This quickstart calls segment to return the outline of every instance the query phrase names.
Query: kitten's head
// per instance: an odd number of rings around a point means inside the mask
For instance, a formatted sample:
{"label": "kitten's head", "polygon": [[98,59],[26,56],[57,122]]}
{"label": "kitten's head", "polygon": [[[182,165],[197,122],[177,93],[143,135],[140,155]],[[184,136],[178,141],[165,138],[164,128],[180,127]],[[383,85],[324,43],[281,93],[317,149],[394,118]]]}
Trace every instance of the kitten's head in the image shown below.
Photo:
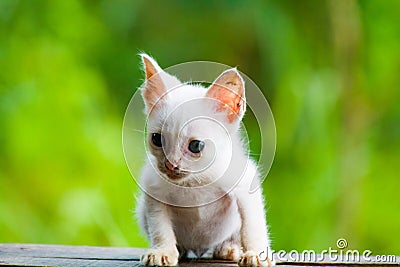
{"label": "kitten's head", "polygon": [[142,90],[142,95],[145,102],[148,117],[147,126],[147,142],[150,154],[153,156],[152,161],[162,176],[174,183],[179,183],[195,179],[199,184],[207,183],[223,174],[231,162],[231,157],[238,140],[238,130],[246,108],[244,92],[244,81],[236,69],[225,70],[208,88],[196,84],[183,83],[173,76],[167,73],[160,68],[154,59],[144,54],[142,58],[146,78]]}

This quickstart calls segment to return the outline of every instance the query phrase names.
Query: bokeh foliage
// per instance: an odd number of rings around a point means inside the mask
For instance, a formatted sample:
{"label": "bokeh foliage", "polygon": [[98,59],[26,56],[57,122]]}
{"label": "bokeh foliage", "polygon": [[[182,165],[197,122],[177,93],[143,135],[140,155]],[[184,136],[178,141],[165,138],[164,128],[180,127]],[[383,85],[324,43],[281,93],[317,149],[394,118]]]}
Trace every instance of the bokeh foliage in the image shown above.
{"label": "bokeh foliage", "polygon": [[400,0],[382,0],[226,1],[130,1],[126,0],[106,1],[33,1],[1,0],[0,8],[0,242],[16,242],[132,246],[146,246],[147,242],[140,234],[132,213],[137,188],[126,167],[122,151],[121,132],[124,112],[130,98],[143,79],[139,66],[138,52],[145,51],[153,55],[164,67],[192,60],[209,60],[235,66],[252,78],[263,90],[274,113],[277,129],[277,150],[274,164],[264,185],[270,227],[275,249],[326,249],[330,246],[334,248],[338,237],[346,238],[350,248],[371,250],[375,253],[400,253],[400,227],[399,173],[400,151]]}

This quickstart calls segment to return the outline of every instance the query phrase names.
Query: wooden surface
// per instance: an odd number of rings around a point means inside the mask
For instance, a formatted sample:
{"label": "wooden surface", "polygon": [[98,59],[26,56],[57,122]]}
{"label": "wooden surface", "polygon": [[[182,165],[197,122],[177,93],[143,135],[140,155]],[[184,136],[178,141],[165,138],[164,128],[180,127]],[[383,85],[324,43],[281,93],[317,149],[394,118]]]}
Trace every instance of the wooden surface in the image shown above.
{"label": "wooden surface", "polygon": [[[0,244],[0,266],[128,266],[132,267],[137,266],[144,266],[139,263],[140,255],[144,253],[146,249],[132,248],[92,247],[82,246],[39,245],[30,244]],[[281,266],[324,266],[328,265],[333,266],[377,266],[381,266],[385,265],[392,266],[400,266],[400,258],[396,257],[394,262],[385,262],[387,263],[378,262],[372,258],[369,262],[361,261],[330,261],[326,258],[316,262],[311,262],[291,261],[287,259],[276,263]],[[202,259],[181,261],[178,266],[203,267],[219,267],[237,266],[235,262],[224,261],[204,258]]]}

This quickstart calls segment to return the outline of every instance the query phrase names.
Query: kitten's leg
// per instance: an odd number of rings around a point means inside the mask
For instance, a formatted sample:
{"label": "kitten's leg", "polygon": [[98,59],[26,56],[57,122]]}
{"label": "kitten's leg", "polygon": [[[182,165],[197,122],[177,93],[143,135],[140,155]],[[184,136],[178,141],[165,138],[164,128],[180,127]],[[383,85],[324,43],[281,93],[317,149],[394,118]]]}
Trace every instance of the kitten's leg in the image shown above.
{"label": "kitten's leg", "polygon": [[141,257],[143,264],[150,266],[177,266],[179,253],[176,244],[176,240],[172,224],[165,205],[149,197],[146,197],[145,214],[146,214],[147,230],[152,247],[146,254]]}
{"label": "kitten's leg", "polygon": [[236,233],[230,238],[226,240],[220,244],[216,247],[213,254],[214,258],[220,259],[231,260],[237,262],[238,262],[239,259],[241,254],[240,234]]}
{"label": "kitten's leg", "polygon": [[270,248],[270,243],[268,235],[263,200],[261,189],[259,189],[252,193],[244,190],[237,191],[237,198],[239,210],[242,219],[241,236],[242,245],[244,253],[241,257],[238,262],[240,266],[269,266],[273,265],[272,258],[272,252]]}
{"label": "kitten's leg", "polygon": [[179,254],[179,259],[184,259],[188,258],[188,250],[183,247],[179,245],[177,245],[177,247]]}
{"label": "kitten's leg", "polygon": [[147,237],[149,237],[147,220],[146,217],[146,206],[145,195],[143,194],[138,198],[137,199],[136,204],[136,208],[135,213],[140,229]]}

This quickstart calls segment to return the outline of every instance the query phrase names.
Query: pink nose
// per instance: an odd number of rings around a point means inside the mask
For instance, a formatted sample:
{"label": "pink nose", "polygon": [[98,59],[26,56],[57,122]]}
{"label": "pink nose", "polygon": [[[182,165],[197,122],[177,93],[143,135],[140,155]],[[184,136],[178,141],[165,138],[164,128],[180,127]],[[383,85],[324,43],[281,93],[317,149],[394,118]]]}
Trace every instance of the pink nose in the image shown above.
{"label": "pink nose", "polygon": [[174,171],[172,170],[177,169],[177,166],[174,165],[167,160],[165,163],[165,165],[169,170]]}

